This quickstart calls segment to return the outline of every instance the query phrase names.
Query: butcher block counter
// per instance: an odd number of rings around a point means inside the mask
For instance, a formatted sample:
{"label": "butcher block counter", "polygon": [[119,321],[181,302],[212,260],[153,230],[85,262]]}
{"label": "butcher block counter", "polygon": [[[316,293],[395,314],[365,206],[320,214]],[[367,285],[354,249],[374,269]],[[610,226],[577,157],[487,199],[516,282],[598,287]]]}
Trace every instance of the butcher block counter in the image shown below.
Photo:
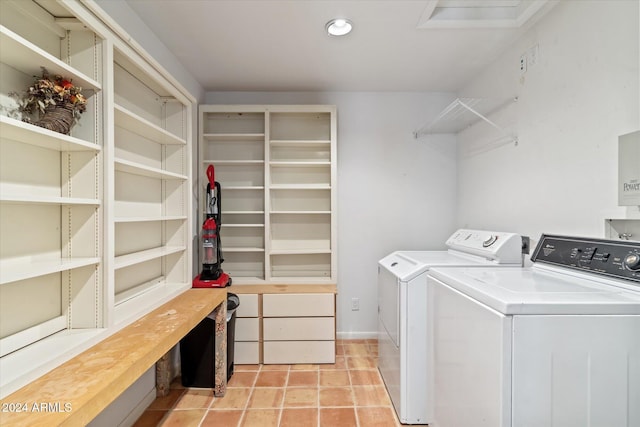
{"label": "butcher block counter", "polygon": [[[85,425],[103,410],[150,368],[204,318],[218,307],[219,314],[216,318],[216,329],[225,332],[226,324],[226,289],[189,289],[168,302],[34,381],[2,399],[0,411],[0,426],[39,426],[48,427],[60,425],[76,426]],[[216,376],[216,390],[224,394],[226,387],[226,375]],[[221,337],[226,338],[226,333],[222,333]]]}

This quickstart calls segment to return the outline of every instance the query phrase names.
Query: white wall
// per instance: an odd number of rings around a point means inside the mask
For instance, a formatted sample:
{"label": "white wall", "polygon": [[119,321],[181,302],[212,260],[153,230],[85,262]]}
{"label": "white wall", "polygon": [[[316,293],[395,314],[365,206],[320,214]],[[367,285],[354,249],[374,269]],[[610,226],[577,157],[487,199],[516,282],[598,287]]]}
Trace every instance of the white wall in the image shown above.
{"label": "white wall", "polygon": [[[140,18],[128,4],[125,0],[94,0],[112,19],[130,35],[133,40],[137,43],[171,74],[189,92],[200,101],[204,94],[204,89],[182,65],[177,59],[166,47]],[[176,31],[179,31],[179,24],[176,24]]]}
{"label": "white wall", "polygon": [[[639,2],[634,0],[562,1],[539,23],[529,31],[479,76],[459,92],[463,96],[517,96],[519,100],[507,115],[515,118],[519,141],[518,146],[506,145],[473,155],[466,154],[469,148],[478,145],[478,136],[487,133],[473,128],[459,135],[458,220],[459,226],[482,227],[520,232],[537,239],[542,232],[564,234],[604,236],[604,218],[618,218],[626,216],[626,210],[617,206],[617,136],[640,128],[639,24],[640,20]],[[529,65],[524,75],[518,69],[520,55],[538,44],[539,57],[536,65]]]}
{"label": "white wall", "polygon": [[[443,243],[453,231],[455,223],[455,209],[456,145],[454,136],[415,140],[411,132],[453,100],[453,95],[446,93],[383,93],[361,92],[295,93],[253,93],[211,92],[206,94],[206,104],[332,104],[338,107],[338,296],[337,330],[341,337],[374,337],[377,329],[377,260],[396,249],[430,249],[443,248]],[[352,298],[360,298],[360,311],[351,311],[350,303]]]}

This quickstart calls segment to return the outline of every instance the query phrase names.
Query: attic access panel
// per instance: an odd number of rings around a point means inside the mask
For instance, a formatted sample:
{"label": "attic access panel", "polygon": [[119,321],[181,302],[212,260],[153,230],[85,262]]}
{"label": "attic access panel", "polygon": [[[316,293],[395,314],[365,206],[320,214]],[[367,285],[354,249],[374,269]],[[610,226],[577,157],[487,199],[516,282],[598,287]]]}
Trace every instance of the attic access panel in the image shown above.
{"label": "attic access panel", "polygon": [[416,28],[519,28],[540,17],[556,4],[558,0],[428,0]]}

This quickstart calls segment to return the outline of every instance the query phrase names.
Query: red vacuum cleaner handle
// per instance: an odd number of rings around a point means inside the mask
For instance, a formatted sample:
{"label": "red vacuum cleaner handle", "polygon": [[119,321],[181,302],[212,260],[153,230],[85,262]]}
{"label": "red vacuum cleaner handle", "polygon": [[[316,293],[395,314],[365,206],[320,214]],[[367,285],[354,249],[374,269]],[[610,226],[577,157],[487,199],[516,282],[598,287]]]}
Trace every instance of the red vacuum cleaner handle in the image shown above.
{"label": "red vacuum cleaner handle", "polygon": [[215,176],[214,167],[213,165],[209,165],[206,172],[209,182],[211,190],[215,188]]}

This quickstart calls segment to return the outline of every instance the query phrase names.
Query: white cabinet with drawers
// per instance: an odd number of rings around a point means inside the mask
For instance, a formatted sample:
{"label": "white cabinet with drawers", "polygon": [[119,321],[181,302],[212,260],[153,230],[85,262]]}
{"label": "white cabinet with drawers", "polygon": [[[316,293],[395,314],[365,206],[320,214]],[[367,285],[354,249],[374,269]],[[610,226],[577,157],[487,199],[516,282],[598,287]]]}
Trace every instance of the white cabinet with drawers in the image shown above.
{"label": "white cabinet with drawers", "polygon": [[259,294],[239,294],[240,304],[236,312],[235,335],[234,364],[256,364],[260,363],[260,330],[259,305]]}
{"label": "white cabinet with drawers", "polygon": [[240,306],[237,312],[235,336],[235,364],[306,364],[335,363],[335,303],[336,285],[241,285],[232,287],[229,291],[240,295]]}
{"label": "white cabinet with drawers", "polygon": [[310,294],[271,294],[263,295],[263,363],[268,364],[311,363],[335,363],[335,294]]}

